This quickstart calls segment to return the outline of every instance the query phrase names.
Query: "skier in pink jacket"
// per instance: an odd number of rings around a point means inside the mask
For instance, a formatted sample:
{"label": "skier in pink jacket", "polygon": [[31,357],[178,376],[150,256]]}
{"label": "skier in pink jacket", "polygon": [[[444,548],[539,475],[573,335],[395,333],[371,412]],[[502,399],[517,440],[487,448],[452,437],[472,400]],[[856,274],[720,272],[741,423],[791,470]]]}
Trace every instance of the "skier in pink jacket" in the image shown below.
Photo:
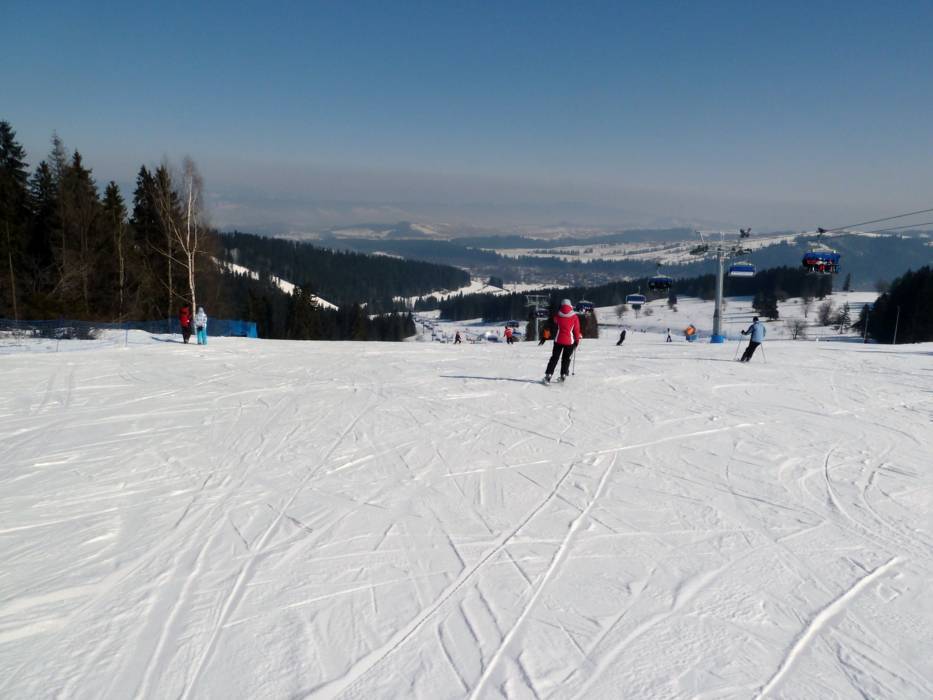
{"label": "skier in pink jacket", "polygon": [[557,314],[552,318],[557,330],[551,357],[547,365],[544,382],[549,383],[558,361],[560,358],[561,364],[560,381],[564,381],[565,377],[569,374],[571,357],[581,338],[582,334],[579,318],[575,312],[569,299],[564,299]]}

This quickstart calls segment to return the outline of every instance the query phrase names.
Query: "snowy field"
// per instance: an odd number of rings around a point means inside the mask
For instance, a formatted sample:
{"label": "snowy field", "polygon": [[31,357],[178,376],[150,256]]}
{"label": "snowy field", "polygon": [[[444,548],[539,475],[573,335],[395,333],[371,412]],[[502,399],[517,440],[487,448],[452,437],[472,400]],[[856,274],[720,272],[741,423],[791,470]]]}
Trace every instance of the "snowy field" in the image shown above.
{"label": "snowy field", "polygon": [[[690,324],[696,327],[702,339],[707,340],[712,333],[714,302],[681,295],[674,309],[668,307],[666,299],[657,299],[646,304],[637,312],[629,306],[620,319],[617,306],[600,307],[596,309],[601,333],[616,340],[621,327],[637,333],[644,332],[650,334],[665,333],[669,327],[673,338],[679,342],[684,340],[683,331]],[[788,320],[801,320],[806,325],[798,337],[798,342],[806,340],[821,340],[862,342],[855,331],[841,332],[832,326],[823,326],[818,323],[818,310],[820,305],[829,301],[836,312],[848,302],[852,322],[856,321],[863,304],[874,304],[878,294],[870,292],[837,292],[820,301],[814,299],[806,315],[800,298],[791,298],[779,303],[779,319],[772,321],[765,320],[768,340],[793,338],[792,333],[787,324]],[[751,297],[729,297],[725,299],[721,331],[732,342],[743,340],[741,331],[747,329],[758,312],[753,309]],[[440,320],[440,311],[417,313],[417,320],[428,320],[445,339],[451,341],[458,330],[470,337],[504,331],[503,324],[485,323],[480,319],[455,322]],[[629,335],[627,343],[637,339],[639,335]],[[521,330],[525,330],[523,320]]]}
{"label": "snowy field", "polygon": [[[692,324],[707,338],[712,332],[715,302],[680,296],[674,310],[668,307],[666,299],[658,299],[646,304],[637,313],[630,307],[620,320],[616,307],[603,307],[596,309],[600,326],[622,326],[634,330],[660,333],[670,328],[673,335],[683,336],[683,329]],[[813,300],[806,314],[803,299],[791,298],[778,304],[779,318],[773,321],[765,320],[768,339],[791,339],[792,335],[786,321],[800,319],[806,324],[799,340],[860,340],[854,332],[841,333],[832,326],[823,326],[818,323],[818,310],[823,303],[830,302],[834,311],[838,311],[848,302],[852,322],[856,322],[863,304],[873,305],[878,295],[872,292],[836,292],[822,300]],[[741,331],[746,329],[758,313],[752,306],[752,297],[726,297],[723,311],[721,331],[729,339],[735,341],[742,339]]]}
{"label": "snowy field", "polygon": [[549,348],[526,344],[321,343],[212,338],[207,347],[157,341],[54,353],[11,352],[0,356],[0,562],[0,698],[147,698],[933,698],[933,344],[891,347],[851,343],[770,341],[748,366],[732,362],[735,345],[671,343],[650,332],[618,348],[610,332],[581,345],[575,376],[564,386],[539,385]]}

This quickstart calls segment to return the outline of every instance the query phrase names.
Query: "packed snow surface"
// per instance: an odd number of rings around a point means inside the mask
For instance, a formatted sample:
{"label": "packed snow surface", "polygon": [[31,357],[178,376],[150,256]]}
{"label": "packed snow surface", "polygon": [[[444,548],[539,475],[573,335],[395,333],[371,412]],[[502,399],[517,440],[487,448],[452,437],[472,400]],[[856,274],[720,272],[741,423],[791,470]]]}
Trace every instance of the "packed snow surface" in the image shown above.
{"label": "packed snow surface", "polygon": [[212,338],[207,347],[161,341],[54,353],[14,352],[0,356],[0,562],[0,698],[145,698],[933,698],[933,531],[933,345],[887,347],[852,343],[769,341],[749,365],[732,362],[736,345],[664,343],[662,335],[636,333],[619,348],[608,334],[581,345],[575,373],[565,385],[538,384],[550,348],[535,344],[324,343]]}

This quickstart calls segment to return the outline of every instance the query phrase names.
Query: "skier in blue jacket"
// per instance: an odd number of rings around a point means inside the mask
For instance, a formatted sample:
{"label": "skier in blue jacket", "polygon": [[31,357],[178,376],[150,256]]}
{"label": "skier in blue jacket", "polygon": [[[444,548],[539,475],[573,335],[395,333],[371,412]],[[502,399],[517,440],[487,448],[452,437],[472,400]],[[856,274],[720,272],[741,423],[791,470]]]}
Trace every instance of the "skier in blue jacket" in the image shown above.
{"label": "skier in blue jacket", "polygon": [[748,329],[742,331],[742,335],[750,335],[750,341],[742,356],[740,361],[747,362],[751,359],[756,349],[764,340],[767,331],[756,315]]}

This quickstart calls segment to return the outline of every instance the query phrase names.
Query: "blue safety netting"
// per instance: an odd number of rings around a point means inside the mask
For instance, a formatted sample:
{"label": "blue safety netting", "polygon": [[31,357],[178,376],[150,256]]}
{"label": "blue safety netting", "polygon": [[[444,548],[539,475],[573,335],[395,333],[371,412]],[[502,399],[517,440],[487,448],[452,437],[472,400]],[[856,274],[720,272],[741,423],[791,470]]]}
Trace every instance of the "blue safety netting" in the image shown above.
{"label": "blue safety netting", "polygon": [[[137,342],[143,342],[139,336],[134,336],[130,331],[141,331],[156,340],[168,336],[181,335],[181,328],[177,318],[163,320],[114,323],[65,319],[16,321],[9,319],[0,319],[0,351],[9,352],[21,349],[47,350],[58,351],[62,349],[61,341],[94,341],[90,344],[78,343],[68,349],[101,345],[126,345]],[[254,322],[240,320],[210,319],[207,328],[209,337],[225,336],[257,338],[257,328]]]}

